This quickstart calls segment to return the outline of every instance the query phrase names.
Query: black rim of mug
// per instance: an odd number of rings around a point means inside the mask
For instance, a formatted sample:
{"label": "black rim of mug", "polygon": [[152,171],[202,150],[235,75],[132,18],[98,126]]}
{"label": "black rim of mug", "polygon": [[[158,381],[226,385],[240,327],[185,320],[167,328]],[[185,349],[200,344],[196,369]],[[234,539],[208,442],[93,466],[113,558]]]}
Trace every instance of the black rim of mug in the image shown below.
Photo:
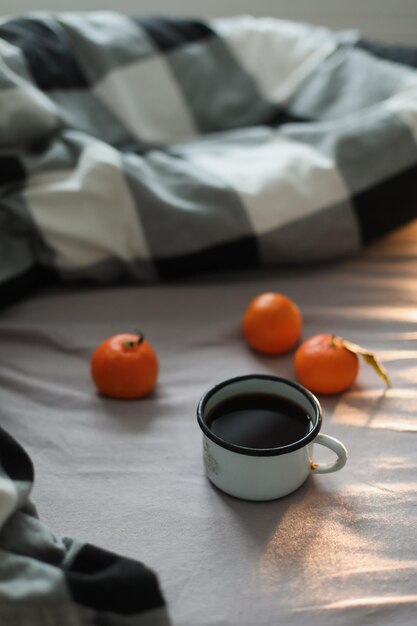
{"label": "black rim of mug", "polygon": [[[219,446],[237,453],[252,456],[274,456],[286,454],[302,448],[315,439],[321,428],[322,422],[322,411],[321,406],[317,398],[311,392],[301,385],[285,378],[262,374],[250,374],[235,377],[223,381],[215,385],[205,392],[200,400],[197,409],[197,418],[199,426],[205,435]],[[207,403],[211,397],[224,387],[243,381],[252,379],[267,380],[284,384],[296,389],[307,398],[314,412],[314,421],[312,429],[306,436],[299,440],[288,445],[274,448],[253,448],[241,446],[227,442],[213,433],[207,425],[204,419],[204,411]]]}

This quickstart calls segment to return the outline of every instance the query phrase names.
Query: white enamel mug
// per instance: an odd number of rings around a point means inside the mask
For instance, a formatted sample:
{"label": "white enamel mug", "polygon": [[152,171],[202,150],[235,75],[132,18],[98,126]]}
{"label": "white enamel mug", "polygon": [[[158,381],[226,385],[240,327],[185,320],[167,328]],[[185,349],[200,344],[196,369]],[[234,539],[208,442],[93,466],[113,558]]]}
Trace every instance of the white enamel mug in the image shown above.
{"label": "white enamel mug", "polygon": [[[208,478],[216,487],[233,496],[246,500],[263,501],[276,499],[287,495],[300,487],[309,475],[335,472],[345,465],[347,458],[347,451],[344,445],[336,439],[320,433],[322,414],[320,403],[314,395],[301,385],[285,379],[267,375],[255,374],[228,379],[214,386],[203,395],[197,409],[197,419],[203,434],[203,453],[205,467]],[[218,404],[229,398],[249,393],[264,393],[273,394],[291,401],[302,407],[308,414],[311,424],[309,432],[301,439],[285,446],[265,449],[243,447],[223,440],[211,431],[206,419],[212,409]],[[337,454],[335,462],[322,464],[312,461],[313,443],[321,444]]]}

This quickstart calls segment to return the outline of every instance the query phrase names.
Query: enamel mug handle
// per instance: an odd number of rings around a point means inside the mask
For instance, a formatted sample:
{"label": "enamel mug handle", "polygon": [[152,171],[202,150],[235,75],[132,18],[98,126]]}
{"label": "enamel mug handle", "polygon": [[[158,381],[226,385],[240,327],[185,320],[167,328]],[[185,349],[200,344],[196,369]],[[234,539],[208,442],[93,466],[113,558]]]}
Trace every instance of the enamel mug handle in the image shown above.
{"label": "enamel mug handle", "polygon": [[311,472],[315,474],[335,472],[343,468],[346,463],[348,454],[344,445],[336,439],[325,434],[319,433],[313,442],[324,446],[336,453],[337,459],[332,463],[317,463],[313,461],[310,462]]}

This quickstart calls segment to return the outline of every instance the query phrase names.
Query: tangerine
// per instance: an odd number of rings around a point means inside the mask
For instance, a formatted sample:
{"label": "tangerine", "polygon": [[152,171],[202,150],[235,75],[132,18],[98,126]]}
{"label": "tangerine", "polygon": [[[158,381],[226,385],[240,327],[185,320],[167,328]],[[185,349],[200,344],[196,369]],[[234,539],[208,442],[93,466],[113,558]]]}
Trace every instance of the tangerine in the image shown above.
{"label": "tangerine", "polygon": [[311,337],[301,344],[295,354],[295,367],[298,380],[312,392],[327,395],[336,394],[346,390],[352,385],[356,378],[359,370],[359,359],[357,355],[345,347],[341,338],[331,334],[320,334]]}
{"label": "tangerine", "polygon": [[97,347],[91,359],[91,374],[94,382],[100,392],[105,395],[114,398],[129,399],[140,398],[150,393],[156,384],[159,370],[159,363],[156,353],[148,341],[146,341],[142,333],[135,334],[126,333],[115,335],[107,339]]}
{"label": "tangerine", "polygon": [[289,351],[300,340],[302,329],[302,316],[300,310],[293,300],[283,294],[275,292],[262,293],[253,299],[244,313],[242,328],[244,336],[251,347],[257,351],[265,354],[276,355]]}

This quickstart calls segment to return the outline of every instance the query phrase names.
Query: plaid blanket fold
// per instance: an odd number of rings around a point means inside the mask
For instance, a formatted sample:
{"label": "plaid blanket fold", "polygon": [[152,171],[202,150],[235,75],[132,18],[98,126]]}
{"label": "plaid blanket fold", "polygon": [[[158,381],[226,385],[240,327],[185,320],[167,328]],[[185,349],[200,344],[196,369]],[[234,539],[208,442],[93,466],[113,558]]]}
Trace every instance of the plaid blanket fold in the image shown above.
{"label": "plaid blanket fold", "polygon": [[41,523],[29,498],[34,478],[33,465],[28,455],[14,439],[0,427],[0,623],[9,626],[90,626],[94,624],[102,626],[166,626],[170,623],[166,612],[165,605],[155,574],[141,563],[117,555],[89,544],[68,538],[58,539]]}
{"label": "plaid blanket fold", "polygon": [[[146,282],[201,271],[269,265],[274,266],[328,261],[355,254],[364,244],[417,216],[417,48],[377,45],[352,32],[334,33],[322,28],[271,19],[244,17],[214,20],[185,20],[160,17],[137,18],[109,12],[52,14],[46,12],[0,20],[0,307],[49,277],[107,283],[123,280]],[[33,466],[26,452],[0,428],[0,623],[10,626],[164,625],[169,621],[155,575],[142,564],[71,539],[58,539],[41,523],[29,498],[33,480]]]}
{"label": "plaid blanket fold", "polygon": [[24,289],[32,272],[41,270],[65,280],[146,282],[193,272],[245,266],[295,264],[327,261],[354,254],[361,246],[416,216],[417,108],[416,49],[377,45],[352,32],[334,33],[322,28],[271,19],[245,17],[200,21],[159,17],[137,18],[106,12],[88,13],[38,14],[0,21],[0,286],[3,300]]}

